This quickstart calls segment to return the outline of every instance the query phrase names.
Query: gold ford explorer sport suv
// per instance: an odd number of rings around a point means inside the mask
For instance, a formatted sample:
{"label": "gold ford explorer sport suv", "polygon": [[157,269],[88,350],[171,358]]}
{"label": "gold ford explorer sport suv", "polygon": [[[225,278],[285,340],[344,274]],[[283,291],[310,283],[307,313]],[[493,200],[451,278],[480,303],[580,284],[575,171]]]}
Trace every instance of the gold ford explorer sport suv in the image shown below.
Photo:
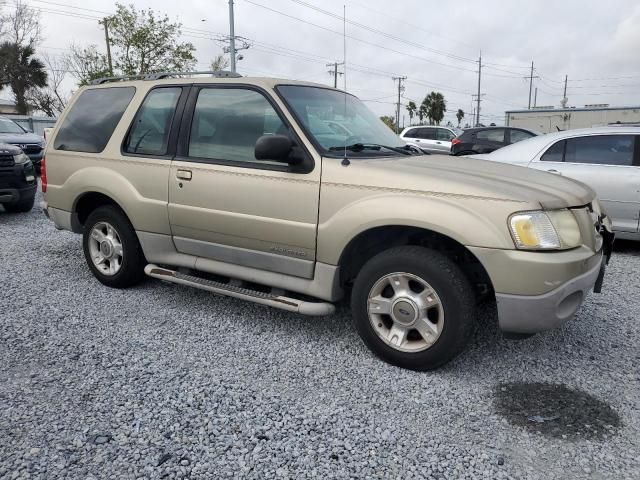
{"label": "gold ford explorer sport suv", "polygon": [[513,336],[523,336],[556,327],[572,317],[592,288],[599,290],[613,239],[609,222],[590,187],[556,175],[506,164],[411,152],[357,97],[322,85],[274,79],[242,77],[220,72],[204,77],[179,73],[101,80],[79,90],[59,120],[48,144],[42,178],[45,212],[57,227],[82,234],[86,262],[99,281],[110,287],[125,288],[148,276],[307,315],[329,315],[339,300],[349,298],[356,329],[368,347],[387,362],[423,371],[446,363],[463,349],[473,330],[476,305],[482,296],[496,301],[500,328]]}

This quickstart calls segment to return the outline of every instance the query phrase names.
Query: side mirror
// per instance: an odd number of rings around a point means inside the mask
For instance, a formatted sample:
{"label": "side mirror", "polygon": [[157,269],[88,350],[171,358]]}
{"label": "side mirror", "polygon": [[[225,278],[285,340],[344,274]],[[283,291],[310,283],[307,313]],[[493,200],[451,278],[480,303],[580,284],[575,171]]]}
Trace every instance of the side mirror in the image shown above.
{"label": "side mirror", "polygon": [[287,163],[294,163],[290,157],[294,147],[293,143],[289,137],[284,135],[277,135],[264,135],[258,138],[255,147],[255,158],[258,160],[269,160]]}

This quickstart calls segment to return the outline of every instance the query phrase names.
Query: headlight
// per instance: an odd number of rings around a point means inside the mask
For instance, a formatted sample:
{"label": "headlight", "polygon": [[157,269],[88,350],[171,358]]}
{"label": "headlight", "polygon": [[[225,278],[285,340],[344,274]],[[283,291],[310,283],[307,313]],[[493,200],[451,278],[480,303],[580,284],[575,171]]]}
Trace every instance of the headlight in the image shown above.
{"label": "headlight", "polygon": [[532,211],[513,214],[509,219],[509,226],[516,247],[520,249],[543,250],[554,250],[574,248],[581,244],[581,236],[578,224],[572,212],[568,210],[552,210],[550,211]]}
{"label": "headlight", "polygon": [[21,153],[17,155],[14,155],[14,160],[15,164],[24,164],[30,162],[30,158],[25,154],[23,153]]}

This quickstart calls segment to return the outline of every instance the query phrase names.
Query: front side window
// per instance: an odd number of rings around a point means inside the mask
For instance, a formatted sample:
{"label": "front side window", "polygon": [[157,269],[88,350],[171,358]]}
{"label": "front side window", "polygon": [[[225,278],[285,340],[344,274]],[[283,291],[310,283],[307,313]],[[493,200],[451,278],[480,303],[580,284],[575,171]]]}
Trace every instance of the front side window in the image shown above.
{"label": "front side window", "polygon": [[242,162],[256,162],[283,165],[280,163],[255,159],[255,146],[259,137],[269,134],[289,135],[289,131],[267,99],[260,93],[253,90],[237,88],[203,88],[198,94],[191,127],[188,155],[195,158]]}
{"label": "front side window", "polygon": [[552,145],[541,157],[541,161],[558,162],[564,162],[564,156],[565,140],[561,140]]}
{"label": "front side window", "polygon": [[440,128],[437,132],[437,140],[450,142],[455,136],[452,132],[446,129]]}
{"label": "front side window", "polygon": [[525,140],[534,136],[533,134],[520,130],[511,130],[510,133],[510,139],[511,143],[516,143]]}
{"label": "front side window", "polygon": [[[397,148],[404,148],[404,142],[355,96],[331,89],[299,85],[281,85],[276,88],[313,142],[327,154],[344,155],[344,151],[338,154],[339,148],[356,144],[371,145],[382,145]],[[349,150],[345,153],[349,156],[375,156],[404,155],[381,147],[379,150],[367,149],[360,151]],[[404,136],[420,138],[420,130],[417,135],[410,131]],[[339,124],[342,128],[335,128],[335,124]]]}
{"label": "front side window", "polygon": [[504,143],[504,137],[505,129],[491,129],[489,130],[484,130],[478,131],[476,135],[477,139],[492,142]]}
{"label": "front side window", "polygon": [[102,152],[106,146],[121,118],[135,93],[135,87],[110,87],[108,88],[97,88],[85,90],[75,102],[68,113],[56,136],[54,146],[55,150],[61,150],[94,153]]}
{"label": "front side window", "polygon": [[634,143],[634,136],[630,135],[596,135],[566,139],[566,145],[565,162],[576,163],[628,166],[633,165]]}
{"label": "front side window", "polygon": [[0,118],[0,135],[5,133],[10,134],[22,134],[26,133],[24,129],[17,124],[11,120],[3,118]]}
{"label": "front side window", "polygon": [[406,137],[411,138],[417,138],[418,136],[418,129],[416,128],[414,128],[409,130],[402,136]]}
{"label": "front side window", "polygon": [[146,155],[165,155],[167,151],[170,131],[177,103],[182,91],[180,87],[168,87],[166,88],[158,88],[150,91],[139,110],[133,123],[124,145],[124,151],[128,153]]}

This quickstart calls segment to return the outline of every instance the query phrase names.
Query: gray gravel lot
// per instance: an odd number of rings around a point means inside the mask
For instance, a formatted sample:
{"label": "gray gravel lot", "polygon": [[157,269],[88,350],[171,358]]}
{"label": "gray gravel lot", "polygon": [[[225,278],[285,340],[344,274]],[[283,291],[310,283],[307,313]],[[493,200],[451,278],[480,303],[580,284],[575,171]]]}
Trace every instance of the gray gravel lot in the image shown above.
{"label": "gray gravel lot", "polygon": [[591,295],[575,320],[561,329],[521,342],[506,341],[499,336],[491,312],[483,316],[468,351],[451,364],[437,372],[419,373],[398,369],[378,361],[361,343],[344,308],[330,318],[307,318],[152,280],[125,292],[101,287],[85,265],[79,236],[57,230],[35,209],[29,214],[0,216],[0,478],[486,478],[557,478],[632,479],[640,477],[640,287],[640,244],[620,243],[610,265],[603,295]]}

